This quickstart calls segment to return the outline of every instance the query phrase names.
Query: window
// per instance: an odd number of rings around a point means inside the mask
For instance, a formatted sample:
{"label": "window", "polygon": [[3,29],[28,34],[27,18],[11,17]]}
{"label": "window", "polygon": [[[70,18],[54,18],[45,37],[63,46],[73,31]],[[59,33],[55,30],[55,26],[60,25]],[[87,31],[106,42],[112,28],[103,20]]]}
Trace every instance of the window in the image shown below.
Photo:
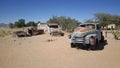
{"label": "window", "polygon": [[87,27],[90,28],[95,29],[95,25],[93,24],[87,24]]}
{"label": "window", "polygon": [[100,28],[98,24],[97,27],[98,31]]}

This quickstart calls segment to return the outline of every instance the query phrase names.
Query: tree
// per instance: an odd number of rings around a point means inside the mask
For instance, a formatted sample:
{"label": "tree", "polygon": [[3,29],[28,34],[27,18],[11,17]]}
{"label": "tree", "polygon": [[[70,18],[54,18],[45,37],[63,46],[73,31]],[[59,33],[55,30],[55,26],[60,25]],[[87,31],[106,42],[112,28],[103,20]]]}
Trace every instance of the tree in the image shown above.
{"label": "tree", "polygon": [[41,21],[39,21],[35,24],[37,24],[41,23]]}
{"label": "tree", "polygon": [[48,20],[48,23],[55,23],[59,24],[62,28],[64,30],[65,30],[69,32],[73,31],[73,30],[77,25],[79,22],[76,20],[69,17],[62,16],[58,17],[56,16],[54,16]]}
{"label": "tree", "polygon": [[17,21],[15,21],[14,25],[15,27],[19,27],[19,22]]}
{"label": "tree", "polygon": [[113,15],[105,13],[97,13],[93,15],[95,15],[95,19],[99,24],[100,22],[101,26],[106,26],[110,24],[113,24],[120,25],[120,16],[116,15]]}
{"label": "tree", "polygon": [[86,23],[90,22],[88,23],[96,22],[100,24],[100,26],[106,27],[107,25],[112,24],[116,24],[117,26],[120,25],[120,16],[118,15],[114,15],[106,13],[95,13],[94,16],[95,16],[94,20],[89,19],[84,22]]}
{"label": "tree", "polygon": [[14,28],[14,24],[13,23],[9,23],[9,27],[12,28]]}
{"label": "tree", "polygon": [[26,25],[25,24],[25,20],[23,19],[19,19],[19,21],[18,21],[20,25],[20,27],[25,27]]}
{"label": "tree", "polygon": [[99,22],[99,25],[103,27],[105,27],[109,24],[104,22],[103,22]]}
{"label": "tree", "polygon": [[15,22],[14,26],[19,28],[27,26],[25,24],[25,20],[23,19],[19,19],[19,20]]}
{"label": "tree", "polygon": [[34,21],[30,21],[25,25],[28,26],[36,26],[37,25]]}
{"label": "tree", "polygon": [[47,21],[49,23],[55,23],[60,24],[57,16],[54,16]]}
{"label": "tree", "polygon": [[120,16],[116,15],[114,15],[113,18],[112,22],[114,22],[114,24],[119,25],[120,25]]}
{"label": "tree", "polygon": [[91,19],[89,19],[84,22],[86,23],[91,23],[95,22]]}

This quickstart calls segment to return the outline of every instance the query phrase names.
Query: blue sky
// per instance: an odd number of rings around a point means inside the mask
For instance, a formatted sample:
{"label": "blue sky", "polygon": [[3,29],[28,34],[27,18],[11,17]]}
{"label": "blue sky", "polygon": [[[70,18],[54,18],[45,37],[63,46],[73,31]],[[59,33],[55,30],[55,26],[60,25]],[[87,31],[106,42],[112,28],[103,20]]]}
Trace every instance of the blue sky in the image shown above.
{"label": "blue sky", "polygon": [[35,22],[39,21],[44,22],[48,21],[52,16],[64,16],[73,18],[81,22],[83,22],[88,19],[92,19],[94,18],[94,14],[97,13],[108,13],[118,15],[120,15],[120,0],[0,0],[0,23],[8,23],[17,21],[17,20],[22,18],[26,20],[26,22],[31,21],[35,21]]}

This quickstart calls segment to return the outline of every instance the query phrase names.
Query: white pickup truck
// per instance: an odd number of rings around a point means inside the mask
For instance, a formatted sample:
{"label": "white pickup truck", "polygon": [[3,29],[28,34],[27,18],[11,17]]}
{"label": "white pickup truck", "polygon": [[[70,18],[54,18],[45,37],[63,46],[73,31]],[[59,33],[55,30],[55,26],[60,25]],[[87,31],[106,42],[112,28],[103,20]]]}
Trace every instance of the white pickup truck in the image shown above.
{"label": "white pickup truck", "polygon": [[51,24],[47,24],[48,32],[50,35],[54,36],[59,35],[64,36],[64,33],[61,28],[58,24],[53,23]]}
{"label": "white pickup truck", "polygon": [[91,48],[89,49],[96,48],[98,46],[99,46],[100,41],[103,41],[104,40],[104,36],[102,35],[102,31],[100,29],[99,24],[95,23],[83,23],[85,24],[80,24],[79,27],[75,28],[75,29],[72,35],[69,36],[70,42],[72,48],[75,47],[79,47],[77,46],[82,47],[88,47],[88,49]]}

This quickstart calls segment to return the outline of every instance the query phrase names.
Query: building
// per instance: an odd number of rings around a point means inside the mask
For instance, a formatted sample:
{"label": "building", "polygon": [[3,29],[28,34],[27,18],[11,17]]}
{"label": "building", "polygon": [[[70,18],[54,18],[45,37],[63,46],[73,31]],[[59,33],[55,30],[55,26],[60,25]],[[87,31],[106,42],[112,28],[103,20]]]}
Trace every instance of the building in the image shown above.
{"label": "building", "polygon": [[116,27],[116,25],[114,24],[110,24],[106,27],[109,29],[115,29]]}

